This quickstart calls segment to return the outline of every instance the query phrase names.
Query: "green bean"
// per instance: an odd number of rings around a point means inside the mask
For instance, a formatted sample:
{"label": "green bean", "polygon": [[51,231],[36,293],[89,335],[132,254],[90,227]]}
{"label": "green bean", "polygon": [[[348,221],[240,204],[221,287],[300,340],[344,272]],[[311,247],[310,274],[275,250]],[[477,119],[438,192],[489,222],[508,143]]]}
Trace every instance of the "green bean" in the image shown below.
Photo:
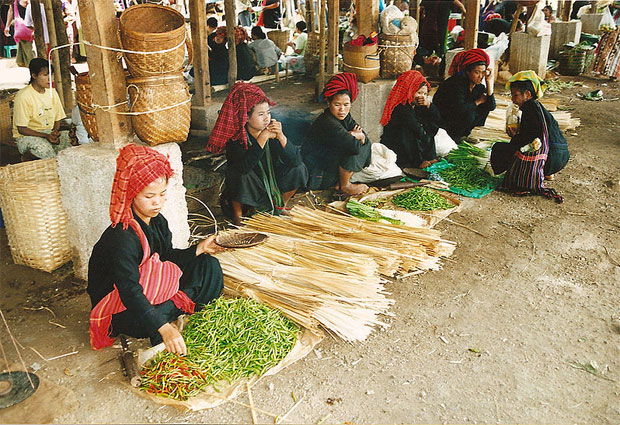
{"label": "green bean", "polygon": [[423,187],[416,187],[407,192],[396,195],[391,201],[396,205],[409,210],[420,211],[428,211],[453,208],[454,206],[443,197],[431,189]]}

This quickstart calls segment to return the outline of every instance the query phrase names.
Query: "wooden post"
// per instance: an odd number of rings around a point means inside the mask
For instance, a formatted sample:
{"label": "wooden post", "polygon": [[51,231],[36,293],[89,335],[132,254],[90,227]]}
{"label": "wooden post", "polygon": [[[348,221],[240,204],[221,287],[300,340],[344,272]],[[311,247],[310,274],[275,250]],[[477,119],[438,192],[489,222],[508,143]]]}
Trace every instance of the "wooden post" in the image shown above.
{"label": "wooden post", "polygon": [[31,10],[34,28],[34,33],[35,43],[37,51],[37,57],[47,59],[46,54],[47,56],[46,44],[44,38],[42,18],[40,7],[41,3],[37,0],[31,0]]}
{"label": "wooden post", "polygon": [[358,30],[358,35],[362,35],[369,36],[373,31],[378,32],[379,10],[379,4],[378,0],[357,0],[357,5],[356,9]]}
{"label": "wooden post", "polygon": [[339,36],[339,0],[329,0],[328,7],[328,46],[327,69],[328,74],[335,74],[338,70],[338,58]]}
{"label": "wooden post", "polygon": [[566,0],[560,2],[562,5],[562,9],[561,20],[564,21],[570,21],[570,18],[573,1],[571,0]]}
{"label": "wooden post", "polygon": [[228,80],[229,87],[231,87],[237,79],[237,68],[236,47],[234,33],[234,28],[236,23],[235,0],[224,0],[224,12],[226,16],[226,27],[228,50],[229,59]]}
{"label": "wooden post", "polygon": [[[60,64],[60,69],[55,71],[60,73],[65,112],[70,115],[74,105],[74,98],[72,88],[72,82],[70,69],[71,65],[71,56],[69,47],[65,47],[57,50]],[[66,25],[63,18],[62,4],[60,0],[53,0],[52,3],[54,21],[58,46],[66,46],[68,43],[68,39],[66,31]]]}
{"label": "wooden post", "polygon": [[420,0],[411,0],[410,3],[409,12],[409,16],[413,17],[416,21],[418,24],[418,30],[419,32],[420,16]]}
{"label": "wooden post", "polygon": [[513,16],[513,19],[512,24],[510,29],[510,33],[511,33],[515,32],[519,20],[519,16],[523,13],[524,9],[525,9],[523,5],[519,4],[515,13]]}
{"label": "wooden post", "polygon": [[[93,101],[95,105],[106,106],[118,104],[126,101],[126,86],[125,75],[121,62],[117,60],[117,52],[106,50],[86,45],[87,58]],[[84,36],[84,40],[92,44],[116,48],[120,48],[118,37],[118,26],[113,2],[107,1],[79,0],[79,7]],[[120,147],[130,140],[133,134],[130,117],[126,115],[120,115],[97,108],[96,115],[99,137],[99,143]],[[114,112],[124,112],[128,110],[126,105],[121,105],[110,110]]]}
{"label": "wooden post", "polygon": [[[52,2],[52,0],[44,0],[44,4],[49,38],[50,48],[56,47],[58,45],[57,40],[54,17]],[[55,71],[53,76],[55,87],[63,104],[63,108],[65,107],[64,102],[64,97],[61,74],[61,64],[58,50],[56,50],[51,53],[51,59],[54,70]]]}
{"label": "wooden post", "polygon": [[466,50],[475,48],[477,47],[477,43],[479,20],[480,3],[479,0],[465,0],[465,8],[467,12],[465,19],[465,36],[464,47]]}
{"label": "wooden post", "polygon": [[193,58],[195,93],[192,99],[192,104],[196,106],[205,106],[211,102],[211,90],[209,70],[206,23],[206,10],[204,0],[189,0],[190,21],[193,49]]}
{"label": "wooden post", "polygon": [[314,11],[314,4],[313,0],[307,0],[306,2],[307,14],[307,29],[308,33],[312,32],[316,32],[316,19]]}
{"label": "wooden post", "polygon": [[325,26],[324,22],[325,18],[325,12],[326,0],[320,0],[320,5],[318,21],[319,25],[319,66],[318,87],[319,91],[322,89],[325,83],[325,53],[326,41]]}

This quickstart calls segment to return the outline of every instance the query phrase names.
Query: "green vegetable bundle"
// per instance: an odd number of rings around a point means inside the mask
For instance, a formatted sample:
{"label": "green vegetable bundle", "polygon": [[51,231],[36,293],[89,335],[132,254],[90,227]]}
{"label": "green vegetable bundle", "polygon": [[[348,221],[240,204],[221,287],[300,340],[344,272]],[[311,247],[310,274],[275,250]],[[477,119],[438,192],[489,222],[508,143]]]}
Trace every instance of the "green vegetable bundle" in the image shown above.
{"label": "green vegetable bundle", "polygon": [[443,180],[452,186],[468,191],[480,190],[486,188],[493,179],[489,174],[475,166],[465,163],[456,163],[454,167],[446,168],[437,172]]}
{"label": "green vegetable bundle", "polygon": [[449,162],[457,164],[467,163],[468,164],[477,165],[481,160],[485,161],[489,159],[490,154],[488,151],[472,145],[465,141],[463,141],[459,144],[457,149],[453,149],[446,157]]}
{"label": "green vegetable bundle", "polygon": [[233,382],[240,378],[260,375],[280,362],[293,348],[297,340],[299,328],[279,312],[249,299],[227,299],[219,298],[190,317],[187,325],[182,333],[188,350],[187,356],[183,357],[166,352],[161,353],[146,367],[142,368],[142,389],[154,394],[179,400],[186,400],[199,394],[205,387],[223,380]]}
{"label": "green vegetable bundle", "polygon": [[349,200],[346,205],[347,209],[352,216],[369,221],[376,222],[383,220],[396,225],[401,225],[403,224],[400,220],[389,217],[384,216],[377,210],[371,206],[359,202],[354,200]]}
{"label": "green vegetable bundle", "polygon": [[420,211],[424,211],[443,210],[451,208],[455,206],[449,202],[442,196],[431,189],[423,187],[416,187],[407,192],[394,196],[392,202],[396,205],[409,210]]}

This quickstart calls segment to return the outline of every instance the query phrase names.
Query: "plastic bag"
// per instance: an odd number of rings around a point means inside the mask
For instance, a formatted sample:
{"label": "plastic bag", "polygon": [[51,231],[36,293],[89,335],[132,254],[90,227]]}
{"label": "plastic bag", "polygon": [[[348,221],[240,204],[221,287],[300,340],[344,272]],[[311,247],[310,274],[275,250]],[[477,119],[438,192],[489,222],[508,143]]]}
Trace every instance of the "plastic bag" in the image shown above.
{"label": "plastic bag", "polygon": [[452,150],[458,147],[454,141],[443,128],[440,128],[434,138],[435,146],[436,153],[438,157],[443,157],[447,155]]}
{"label": "plastic bag", "polygon": [[608,28],[612,30],[613,30],[617,27],[608,7],[605,7],[603,12],[603,16],[599,25],[599,29]]}
{"label": "plastic bag", "polygon": [[494,43],[490,46],[483,50],[489,55],[492,64],[499,60],[509,46],[509,38],[507,34],[502,33],[494,39]]}
{"label": "plastic bag", "polygon": [[551,24],[546,21],[542,9],[544,6],[544,2],[537,3],[533,12],[531,16],[526,25],[526,33],[537,37],[541,37],[545,35],[551,35]]}
{"label": "plastic bag", "polygon": [[368,183],[401,175],[402,171],[396,164],[396,154],[384,145],[380,143],[373,143],[371,149],[371,162],[369,166],[353,174],[351,178],[351,183]]}
{"label": "plastic bag", "polygon": [[396,19],[400,22],[404,17],[404,13],[397,6],[392,4],[383,10],[380,15],[381,30],[384,34],[391,35],[396,35],[400,31],[400,27],[393,24],[392,20]]}
{"label": "plastic bag", "polygon": [[521,116],[521,112],[518,106],[514,104],[510,104],[506,109],[506,126],[505,130],[508,135],[509,133],[509,129],[515,130],[515,133],[518,132],[520,123]]}

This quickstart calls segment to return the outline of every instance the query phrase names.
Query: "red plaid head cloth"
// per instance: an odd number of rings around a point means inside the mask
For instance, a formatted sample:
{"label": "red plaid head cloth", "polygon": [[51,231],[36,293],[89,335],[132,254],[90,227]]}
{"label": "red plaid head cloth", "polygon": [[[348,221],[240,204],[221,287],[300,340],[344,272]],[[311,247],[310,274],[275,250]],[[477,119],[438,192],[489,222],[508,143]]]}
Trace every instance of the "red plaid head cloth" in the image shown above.
{"label": "red plaid head cloth", "polygon": [[[235,26],[234,29],[235,44],[237,45],[241,42],[250,40],[249,36],[248,36],[247,32],[243,26]],[[220,26],[216,28],[216,36],[220,36],[227,40],[227,30],[226,26]]]}
{"label": "red plaid head cloth", "polygon": [[484,63],[488,67],[490,63],[490,59],[487,53],[482,49],[476,48],[458,53],[454,58],[451,64],[449,69],[449,73],[451,76],[456,74],[464,70],[468,65],[480,62]]}
{"label": "red plaid head cloth", "polygon": [[170,178],[174,173],[166,156],[149,147],[130,144],[122,148],[117,159],[117,166],[112,189],[109,212],[112,226],[116,226],[119,222],[123,224],[123,229],[127,229],[130,222],[133,218],[131,206],[134,199],[145,187],[160,177]]}
{"label": "red plaid head cloth", "polygon": [[390,121],[393,110],[397,105],[407,103],[413,105],[415,94],[424,84],[430,89],[430,85],[423,75],[419,71],[411,70],[405,72],[399,76],[387,99],[384,109],[382,117],[380,122],[382,126],[386,126]]}
{"label": "red plaid head cloth", "polygon": [[333,76],[325,85],[321,94],[322,99],[328,99],[340,91],[347,90],[351,95],[351,102],[354,102],[359,92],[357,78],[356,74],[347,72],[344,72]]}
{"label": "red plaid head cloth", "polygon": [[245,126],[248,120],[248,112],[255,106],[260,103],[267,102],[271,105],[276,105],[265,94],[262,89],[250,83],[238,82],[233,85],[228,96],[223,104],[216,122],[210,136],[206,147],[208,151],[218,153],[222,151],[228,141],[233,140],[240,141],[247,148],[247,136],[245,130]]}

